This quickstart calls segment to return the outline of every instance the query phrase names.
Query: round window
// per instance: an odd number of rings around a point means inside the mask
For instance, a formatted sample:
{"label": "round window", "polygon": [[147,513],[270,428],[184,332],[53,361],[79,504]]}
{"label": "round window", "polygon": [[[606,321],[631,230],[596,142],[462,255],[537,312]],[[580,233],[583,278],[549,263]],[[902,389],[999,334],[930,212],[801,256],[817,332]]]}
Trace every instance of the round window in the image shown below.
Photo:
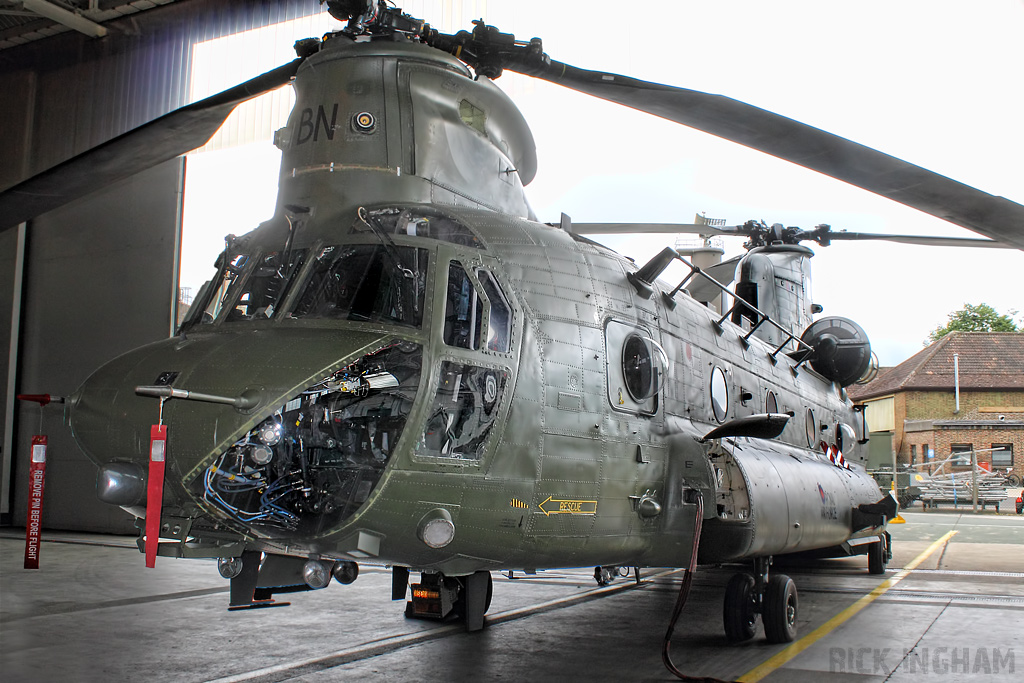
{"label": "round window", "polygon": [[637,334],[631,334],[626,339],[623,346],[622,365],[624,379],[628,393],[634,401],[640,402],[651,398],[659,391],[662,377],[667,365],[667,357],[659,345],[651,339]]}
{"label": "round window", "polygon": [[721,368],[716,366],[712,369],[710,388],[712,407],[715,419],[719,422],[724,422],[727,416],[729,403],[728,390],[728,386],[725,373]]}
{"label": "round window", "polygon": [[766,412],[771,414],[778,413],[778,406],[776,396],[773,391],[768,391],[766,398]]}
{"label": "round window", "polygon": [[856,437],[852,427],[844,423],[836,423],[836,445],[841,452],[846,453],[850,449],[852,449],[856,441]]}
{"label": "round window", "polygon": [[817,427],[815,417],[813,412],[809,407],[806,411],[805,420],[805,430],[808,447],[815,448],[817,444]]}

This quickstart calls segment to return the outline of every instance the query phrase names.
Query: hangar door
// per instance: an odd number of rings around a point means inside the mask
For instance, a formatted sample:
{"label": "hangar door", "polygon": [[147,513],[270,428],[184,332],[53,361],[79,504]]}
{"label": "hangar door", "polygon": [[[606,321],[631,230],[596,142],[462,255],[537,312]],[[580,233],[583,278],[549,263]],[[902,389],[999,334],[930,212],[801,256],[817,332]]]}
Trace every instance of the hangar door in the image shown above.
{"label": "hangar door", "polygon": [[[31,221],[27,232],[17,392],[69,396],[94,369],[124,352],[171,335],[177,299],[177,269],[185,159],[177,158]],[[57,405],[45,409],[43,428],[49,437],[43,528],[108,532],[133,532],[132,519],[121,509],[98,501],[95,488],[97,468],[77,447]],[[25,524],[30,443],[40,424],[38,405],[21,403],[16,412],[12,513],[15,526]]]}

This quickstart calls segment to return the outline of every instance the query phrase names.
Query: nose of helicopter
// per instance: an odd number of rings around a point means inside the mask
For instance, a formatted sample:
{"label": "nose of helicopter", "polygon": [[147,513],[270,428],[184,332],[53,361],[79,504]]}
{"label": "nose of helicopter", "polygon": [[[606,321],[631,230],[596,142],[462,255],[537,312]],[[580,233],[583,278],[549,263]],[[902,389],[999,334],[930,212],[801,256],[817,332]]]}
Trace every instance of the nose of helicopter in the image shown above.
{"label": "nose of helicopter", "polygon": [[[340,329],[253,329],[179,336],[147,345],[114,359],[87,379],[68,403],[72,433],[86,454],[97,464],[145,461],[149,448],[150,428],[161,420],[168,426],[169,465],[179,480],[211,453],[219,452],[299,392],[348,363],[389,344],[391,335]],[[237,399],[234,404],[211,402],[202,397]],[[171,396],[170,400],[159,400],[157,387]],[[138,395],[136,387],[149,387],[150,395]]]}

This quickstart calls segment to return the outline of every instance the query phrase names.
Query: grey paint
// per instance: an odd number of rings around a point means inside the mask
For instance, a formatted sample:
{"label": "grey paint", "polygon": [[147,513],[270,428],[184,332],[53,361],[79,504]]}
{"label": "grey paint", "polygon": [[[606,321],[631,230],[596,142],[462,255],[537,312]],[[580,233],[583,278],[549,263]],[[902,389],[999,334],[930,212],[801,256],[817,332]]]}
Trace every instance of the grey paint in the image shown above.
{"label": "grey paint", "polygon": [[10,351],[0,363],[0,377],[5,382],[4,389],[0,395],[0,414],[2,421],[2,451],[0,457],[0,511],[6,520],[11,511],[10,488],[12,463],[14,414],[17,377],[18,346],[22,301],[22,291],[26,227],[23,223],[15,230],[5,232],[0,238],[0,345]]}
{"label": "grey paint", "polygon": [[7,187],[14,184],[30,171],[28,160],[28,150],[31,142],[33,113],[35,100],[35,73],[30,71],[0,73],[0,91],[5,93],[3,104],[0,108],[0,149],[4,150],[0,164],[0,187]]}
{"label": "grey paint", "polygon": [[[172,313],[170,292],[174,291],[184,159],[176,159],[74,204],[36,219],[30,231],[26,266],[19,392],[68,395],[79,386],[91,369],[134,347],[166,337]],[[97,531],[131,531],[125,516],[118,508],[99,502],[94,493],[95,466],[84,457],[62,420],[62,410],[55,405],[44,408],[44,431],[50,436],[44,508],[44,527]],[[39,407],[31,403],[17,406],[17,425],[13,517],[15,525],[25,524],[28,456],[31,437],[39,430]]]}

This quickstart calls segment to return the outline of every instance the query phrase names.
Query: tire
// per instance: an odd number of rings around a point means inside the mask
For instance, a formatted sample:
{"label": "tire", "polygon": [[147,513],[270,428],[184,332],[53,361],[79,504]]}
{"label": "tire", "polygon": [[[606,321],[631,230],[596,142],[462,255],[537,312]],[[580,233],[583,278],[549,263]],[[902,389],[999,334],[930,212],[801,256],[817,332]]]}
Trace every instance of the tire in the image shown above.
{"label": "tire", "polygon": [[777,574],[770,577],[765,593],[762,616],[766,638],[770,643],[786,643],[791,642],[795,639],[797,632],[798,600],[797,591],[794,583],[787,575]]}
{"label": "tire", "polygon": [[1015,474],[1009,474],[1006,478],[1007,483],[1011,486],[1021,486],[1021,478]]}
{"label": "tire", "polygon": [[870,574],[877,575],[884,574],[887,562],[887,550],[885,542],[882,539],[869,545],[868,554],[868,569]]}
{"label": "tire", "polygon": [[723,610],[723,618],[725,631],[727,639],[732,642],[741,642],[749,640],[755,636],[757,615],[754,609],[753,597],[754,581],[753,577],[745,573],[738,573],[732,576],[726,587]]}
{"label": "tire", "polygon": [[[452,613],[459,619],[465,618],[466,614],[467,584],[466,577],[456,577],[449,580],[458,582],[459,588],[458,596],[453,607]],[[490,574],[488,571],[487,584],[483,613],[486,614],[490,607],[493,595],[493,582]]]}

